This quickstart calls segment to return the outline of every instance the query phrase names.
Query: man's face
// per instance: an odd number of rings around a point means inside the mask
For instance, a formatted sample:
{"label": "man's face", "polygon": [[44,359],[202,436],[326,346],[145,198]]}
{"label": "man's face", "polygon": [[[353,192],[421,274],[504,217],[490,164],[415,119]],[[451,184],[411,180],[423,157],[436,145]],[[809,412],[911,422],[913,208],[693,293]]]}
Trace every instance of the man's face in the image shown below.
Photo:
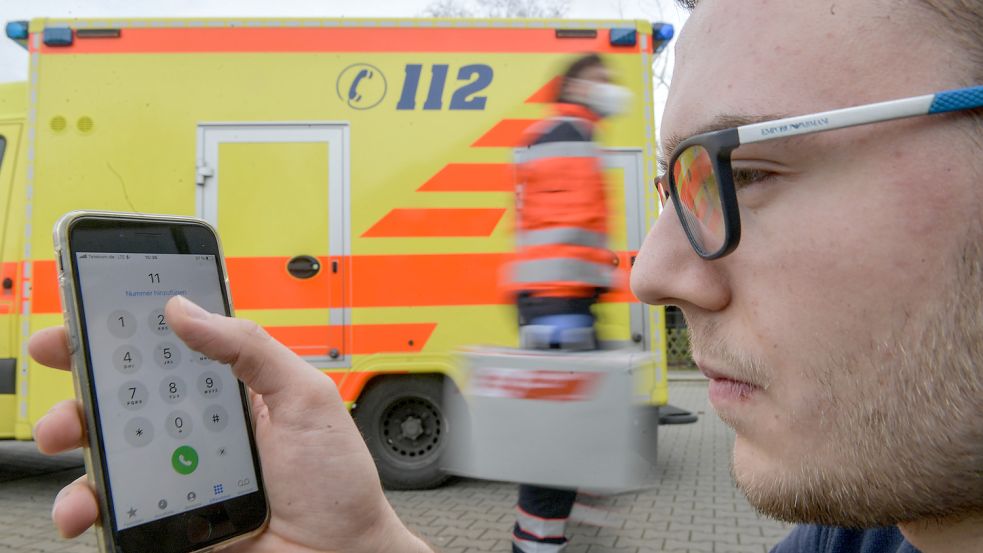
{"label": "man's face", "polygon": [[[737,431],[733,462],[734,476],[753,504],[772,516],[792,521],[869,526],[983,510],[983,221],[983,162],[966,117],[931,116],[744,146],[733,152],[734,169],[750,177],[737,183],[743,236],[736,252],[718,261],[702,261],[691,248],[672,208],[664,212],[649,234],[632,272],[632,288],[642,301],[680,305],[690,325],[694,360],[711,377],[710,398],[719,415]],[[923,94],[968,85],[966,69],[937,61],[958,58],[943,39],[912,43],[928,14],[906,4],[702,0],[687,24],[676,48],[677,60],[661,136],[684,138],[712,128]]]}

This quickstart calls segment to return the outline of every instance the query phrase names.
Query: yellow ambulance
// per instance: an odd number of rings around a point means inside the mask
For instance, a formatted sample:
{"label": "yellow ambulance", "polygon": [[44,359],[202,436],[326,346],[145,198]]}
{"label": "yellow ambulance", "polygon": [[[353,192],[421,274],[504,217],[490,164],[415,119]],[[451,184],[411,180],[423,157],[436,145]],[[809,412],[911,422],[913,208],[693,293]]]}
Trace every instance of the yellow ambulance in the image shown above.
{"label": "yellow ambulance", "polygon": [[[237,315],[255,321],[334,380],[362,430],[389,488],[436,486],[443,478],[437,463],[449,423],[441,407],[442,380],[455,377],[450,352],[467,344],[516,345],[516,311],[499,289],[500,272],[513,251],[513,156],[525,129],[549,114],[549,101],[563,66],[586,51],[601,53],[634,97],[629,113],[606,121],[601,129],[615,221],[612,246],[625,273],[659,209],[653,187],[656,143],[652,112],[652,62],[666,39],[665,27],[641,21],[318,19],[217,20],[213,19],[70,20],[42,19],[7,23],[7,36],[23,45],[30,64],[26,83],[0,85],[0,408],[0,438],[31,439],[33,424],[57,401],[73,395],[69,376],[37,366],[26,354],[27,338],[37,329],[62,324],[50,230],[58,216],[75,208],[194,215],[212,222],[222,234]],[[644,393],[656,407],[667,402],[664,310],[641,305],[626,288],[607,293],[598,309],[602,340],[652,350],[657,361]]]}

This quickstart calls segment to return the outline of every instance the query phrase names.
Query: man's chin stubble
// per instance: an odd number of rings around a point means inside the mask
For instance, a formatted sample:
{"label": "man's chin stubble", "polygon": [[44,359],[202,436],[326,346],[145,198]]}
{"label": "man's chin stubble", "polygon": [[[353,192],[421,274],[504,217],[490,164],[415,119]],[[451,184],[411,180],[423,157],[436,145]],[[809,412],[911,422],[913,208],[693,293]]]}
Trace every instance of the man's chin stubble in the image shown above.
{"label": "man's chin stubble", "polygon": [[[946,519],[983,510],[983,418],[983,371],[978,370],[983,354],[983,289],[979,285],[983,247],[982,241],[971,241],[962,253],[952,294],[937,303],[935,313],[922,317],[914,335],[905,334],[860,354],[828,360],[810,376],[829,400],[828,416],[818,432],[827,436],[816,451],[802,454],[796,462],[785,461],[765,470],[732,462],[732,476],[753,506],[766,515],[783,521],[854,527],[884,526],[917,520]],[[742,435],[741,421],[723,415],[724,421]],[[847,390],[847,386],[862,387],[865,383],[869,389]],[[788,439],[797,439],[791,428]]]}

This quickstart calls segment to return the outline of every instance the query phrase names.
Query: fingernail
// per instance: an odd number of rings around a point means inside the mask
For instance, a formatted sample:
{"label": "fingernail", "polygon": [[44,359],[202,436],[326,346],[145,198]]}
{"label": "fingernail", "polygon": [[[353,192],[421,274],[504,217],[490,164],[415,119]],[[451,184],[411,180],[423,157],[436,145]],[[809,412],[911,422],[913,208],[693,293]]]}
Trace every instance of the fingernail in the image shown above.
{"label": "fingernail", "polygon": [[184,311],[189,317],[197,319],[208,319],[209,313],[193,302],[182,296],[177,296],[182,304],[182,307]]}
{"label": "fingernail", "polygon": [[52,508],[51,513],[51,517],[53,521],[55,518],[56,512],[59,506],[59,501],[70,491],[70,487],[65,487],[60,490],[56,496]]}

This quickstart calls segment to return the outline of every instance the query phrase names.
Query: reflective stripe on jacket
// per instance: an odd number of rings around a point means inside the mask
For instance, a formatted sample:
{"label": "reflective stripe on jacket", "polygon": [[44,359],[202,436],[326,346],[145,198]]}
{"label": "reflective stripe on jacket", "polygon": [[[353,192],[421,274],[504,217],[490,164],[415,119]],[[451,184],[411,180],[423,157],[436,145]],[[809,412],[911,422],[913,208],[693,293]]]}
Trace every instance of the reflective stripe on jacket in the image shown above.
{"label": "reflective stripe on jacket", "polygon": [[615,286],[615,255],[607,249],[609,213],[603,171],[602,152],[592,140],[593,128],[597,118],[588,108],[574,104],[556,104],[557,115],[534,126],[526,137],[527,148],[517,153],[517,222],[516,227],[517,257],[511,271],[510,289],[514,292],[527,292],[537,296],[570,297],[585,297],[593,295],[598,289],[608,289]]}

